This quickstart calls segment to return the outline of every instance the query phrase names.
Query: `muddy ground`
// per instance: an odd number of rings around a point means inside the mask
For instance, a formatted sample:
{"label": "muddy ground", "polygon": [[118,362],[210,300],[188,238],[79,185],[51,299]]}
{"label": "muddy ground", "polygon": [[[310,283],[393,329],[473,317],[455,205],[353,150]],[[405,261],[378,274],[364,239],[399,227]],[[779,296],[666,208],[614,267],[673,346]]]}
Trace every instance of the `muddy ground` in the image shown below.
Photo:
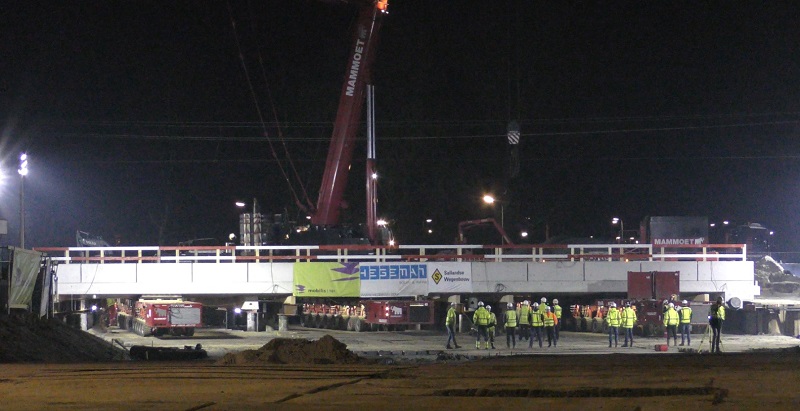
{"label": "muddy ground", "polygon": [[[116,333],[102,338],[57,324],[20,320],[0,322],[0,399],[1,410],[252,410],[275,409],[536,409],[656,409],[800,409],[800,349],[791,337],[728,336],[729,352],[717,355],[682,351],[673,346],[668,353],[656,353],[651,347],[661,339],[643,340],[635,349],[608,349],[602,335],[566,334],[558,350],[538,349],[505,350],[433,350],[437,356],[410,356],[397,353],[365,356],[372,348],[390,341],[398,347],[437,347],[443,340],[439,333],[339,333],[335,335],[361,349],[352,351],[337,338],[303,330],[293,331],[285,341],[270,333],[243,333],[226,337],[227,332],[200,330],[194,338],[181,340],[150,339],[150,345],[178,345],[196,341],[230,347],[221,356],[193,362],[112,361],[119,352],[109,341],[121,339],[125,335]],[[131,335],[128,343],[145,341]],[[752,349],[756,346],[784,347]]]}

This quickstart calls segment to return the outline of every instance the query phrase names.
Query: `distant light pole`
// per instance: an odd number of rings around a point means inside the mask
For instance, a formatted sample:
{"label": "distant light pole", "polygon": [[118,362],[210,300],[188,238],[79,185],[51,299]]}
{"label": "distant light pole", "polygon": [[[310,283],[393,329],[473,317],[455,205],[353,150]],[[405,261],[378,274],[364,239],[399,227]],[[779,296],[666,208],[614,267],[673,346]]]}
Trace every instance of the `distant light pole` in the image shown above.
{"label": "distant light pole", "polygon": [[613,217],[612,220],[612,224],[615,225],[619,223],[620,227],[620,234],[617,238],[619,243],[623,243],[624,229],[624,225],[623,221],[619,218],[617,217]]}
{"label": "distant light pole", "polygon": [[23,152],[20,156],[20,163],[19,167],[18,172],[20,176],[20,248],[24,249],[25,245],[25,219],[24,196],[24,183],[25,177],[28,173],[28,158],[27,154]]}
{"label": "distant light pole", "polygon": [[[492,195],[487,194],[483,196],[483,201],[488,204],[492,205],[496,202],[500,204],[501,212],[501,228],[504,232],[504,206],[503,202],[493,197]],[[501,244],[505,244],[505,239],[503,235],[501,233]]]}
{"label": "distant light pole", "polygon": [[[257,199],[253,197],[253,205],[252,214],[249,220],[250,220],[249,228],[250,234],[250,245],[256,246],[255,239],[255,220],[257,204]],[[239,208],[243,208],[247,205],[242,201],[238,201],[234,204]],[[242,245],[248,245],[247,243]],[[244,240],[244,238],[241,239]]]}

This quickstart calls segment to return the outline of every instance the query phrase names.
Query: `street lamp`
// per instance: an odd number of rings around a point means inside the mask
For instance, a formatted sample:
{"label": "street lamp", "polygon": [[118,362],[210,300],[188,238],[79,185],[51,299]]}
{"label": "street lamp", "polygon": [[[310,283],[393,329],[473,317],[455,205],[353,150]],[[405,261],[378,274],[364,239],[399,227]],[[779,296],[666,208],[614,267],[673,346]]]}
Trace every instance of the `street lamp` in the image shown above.
{"label": "street lamp", "polygon": [[19,167],[18,172],[20,176],[20,248],[24,249],[25,245],[25,220],[24,197],[24,181],[25,177],[28,173],[28,158],[27,154],[23,152],[20,156],[20,163]]}
{"label": "street lamp", "polygon": [[[492,205],[496,202],[500,204],[501,212],[501,228],[504,232],[504,206],[503,202],[499,200],[494,198],[492,195],[487,194],[483,196],[483,201],[488,204]],[[504,244],[505,240],[504,236],[501,235],[501,244]]]}
{"label": "street lamp", "polygon": [[612,220],[612,224],[614,225],[619,224],[620,226],[620,234],[617,238],[619,243],[622,243],[624,234],[624,225],[623,221],[619,218],[617,217],[613,217]]}

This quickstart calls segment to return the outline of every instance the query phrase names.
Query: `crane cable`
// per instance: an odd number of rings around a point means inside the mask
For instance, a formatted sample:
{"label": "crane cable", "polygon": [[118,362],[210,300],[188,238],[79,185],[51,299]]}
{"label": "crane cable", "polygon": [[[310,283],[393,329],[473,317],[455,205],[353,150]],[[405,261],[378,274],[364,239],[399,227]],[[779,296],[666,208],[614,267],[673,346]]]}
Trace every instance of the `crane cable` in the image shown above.
{"label": "crane cable", "polygon": [[[262,54],[259,48],[256,48],[261,75],[264,82],[267,94],[272,111],[275,126],[277,130],[278,137],[283,147],[284,153],[296,181],[299,185],[308,210],[304,209],[306,211],[314,209],[314,206],[308,195],[307,191],[291,157],[284,137],[282,124],[279,119],[271,90],[270,84],[267,78]],[[250,27],[253,36],[257,39],[257,34],[252,19]],[[248,7],[252,15],[253,11],[251,2],[248,0]],[[301,199],[295,198],[296,203]]]}
{"label": "crane cable", "polygon": [[235,42],[245,77],[247,81],[249,89],[260,123],[263,135],[266,138],[272,154],[278,164],[280,171],[288,186],[295,203],[302,208],[306,208],[300,200],[288,174],[283,165],[283,160],[279,158],[276,151],[273,143],[266,128],[266,123],[252,83],[247,65],[244,58],[235,21],[233,14],[232,8],[229,1],[226,1]]}

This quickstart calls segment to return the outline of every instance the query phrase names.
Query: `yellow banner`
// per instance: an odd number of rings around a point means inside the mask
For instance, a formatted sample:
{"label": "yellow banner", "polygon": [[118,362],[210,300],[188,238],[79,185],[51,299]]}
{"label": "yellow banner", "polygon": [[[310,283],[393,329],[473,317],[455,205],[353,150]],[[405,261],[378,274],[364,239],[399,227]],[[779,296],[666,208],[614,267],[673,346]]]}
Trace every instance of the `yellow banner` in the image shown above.
{"label": "yellow banner", "polygon": [[294,279],[294,286],[293,295],[297,297],[360,297],[360,276],[358,263],[312,262],[294,263],[293,275]]}

